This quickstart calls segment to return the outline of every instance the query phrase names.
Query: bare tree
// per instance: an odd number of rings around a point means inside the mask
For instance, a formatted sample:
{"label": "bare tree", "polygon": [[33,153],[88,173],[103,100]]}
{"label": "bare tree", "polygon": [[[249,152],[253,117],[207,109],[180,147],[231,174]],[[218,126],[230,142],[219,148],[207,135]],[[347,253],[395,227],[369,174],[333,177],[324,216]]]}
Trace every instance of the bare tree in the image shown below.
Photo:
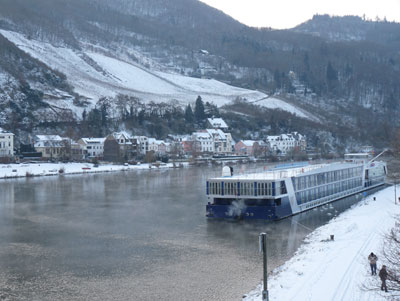
{"label": "bare tree", "polygon": [[400,297],[400,217],[397,217],[395,225],[390,231],[390,232],[385,235],[382,253],[385,261],[388,268],[388,288],[392,291],[396,292],[396,297]]}
{"label": "bare tree", "polygon": [[[396,218],[395,226],[386,234],[384,236],[381,254],[380,259],[382,265],[386,265],[387,269],[387,278],[386,283],[389,293],[382,292],[382,296],[389,300],[399,300],[400,296],[400,216]],[[361,289],[365,291],[380,291],[381,287],[381,281],[378,277],[368,278],[368,279],[365,283],[361,285]]]}

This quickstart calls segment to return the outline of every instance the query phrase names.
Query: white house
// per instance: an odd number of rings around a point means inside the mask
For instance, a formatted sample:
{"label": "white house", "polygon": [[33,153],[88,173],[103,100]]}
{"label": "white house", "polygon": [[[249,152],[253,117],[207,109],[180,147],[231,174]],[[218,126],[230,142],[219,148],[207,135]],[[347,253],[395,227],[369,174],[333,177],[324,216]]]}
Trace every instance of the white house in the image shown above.
{"label": "white house", "polygon": [[198,132],[194,132],[192,135],[192,140],[194,144],[194,148],[193,146],[195,152],[206,152],[213,153],[215,149],[214,148],[214,140],[212,135],[206,131],[200,131]]}
{"label": "white house", "polygon": [[146,155],[146,154],[149,150],[149,138],[145,136],[134,136],[135,140],[136,139],[138,147],[138,153],[143,154],[141,155]]}
{"label": "white house", "polygon": [[163,155],[170,152],[171,148],[171,143],[166,142],[162,140],[158,140],[154,138],[148,138],[148,151],[154,151],[155,153]]}
{"label": "white house", "polygon": [[90,158],[103,157],[104,149],[104,143],[106,138],[82,138],[78,140],[78,142],[81,146],[83,149],[85,155]]}
{"label": "white house", "polygon": [[66,154],[69,143],[69,139],[60,137],[59,135],[36,135],[34,138],[34,147],[37,152],[41,152],[43,158],[61,158]]}
{"label": "white house", "polygon": [[211,127],[215,129],[220,129],[224,131],[226,131],[228,128],[228,126],[225,121],[221,118],[207,118],[207,121],[210,126]]}
{"label": "white house", "polygon": [[156,153],[158,152],[158,144],[155,142],[158,141],[154,138],[148,138],[148,151],[152,151]]}
{"label": "white house", "polygon": [[0,157],[13,157],[14,155],[14,134],[5,130],[1,128],[0,129]]}
{"label": "white house", "polygon": [[305,136],[302,135],[296,132],[295,132],[288,134],[284,134],[276,136],[268,136],[267,138],[267,142],[268,142],[271,149],[272,150],[277,153],[281,155],[285,155],[290,151],[296,148],[297,148],[303,152],[306,148],[306,141]]}
{"label": "white house", "polygon": [[214,146],[214,152],[222,154],[223,153],[231,153],[232,151],[232,146],[231,148],[232,142],[232,137],[230,133],[226,133],[224,132],[220,129],[207,129],[206,132],[210,134],[213,138]]}

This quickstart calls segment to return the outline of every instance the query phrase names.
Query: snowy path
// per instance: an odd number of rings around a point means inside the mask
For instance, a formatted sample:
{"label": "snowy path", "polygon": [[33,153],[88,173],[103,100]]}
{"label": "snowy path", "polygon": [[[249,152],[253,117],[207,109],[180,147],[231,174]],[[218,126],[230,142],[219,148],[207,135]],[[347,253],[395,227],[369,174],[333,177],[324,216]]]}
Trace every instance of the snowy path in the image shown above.
{"label": "snowy path", "polygon": [[[383,234],[392,228],[395,222],[394,218],[396,214],[400,214],[400,205],[394,205],[394,187],[389,187],[358,203],[352,208],[310,234],[303,245],[296,253],[294,257],[282,266],[274,271],[268,280],[270,300],[325,300],[346,300],[350,301],[367,300],[385,300],[381,291],[363,291],[361,286],[366,284],[376,276],[371,276],[367,258],[371,251],[378,255],[378,271],[382,264],[383,257],[381,253]],[[260,285],[244,300],[249,301],[261,300],[261,286]],[[326,241],[331,234],[335,235],[335,241]],[[373,196],[377,198],[373,202]]]}

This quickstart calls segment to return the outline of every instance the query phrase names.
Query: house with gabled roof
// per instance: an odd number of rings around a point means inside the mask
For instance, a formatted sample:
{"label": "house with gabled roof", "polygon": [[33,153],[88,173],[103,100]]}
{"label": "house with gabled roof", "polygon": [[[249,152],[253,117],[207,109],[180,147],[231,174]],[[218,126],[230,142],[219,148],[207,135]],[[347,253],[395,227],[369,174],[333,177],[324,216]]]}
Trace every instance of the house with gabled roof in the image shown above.
{"label": "house with gabled roof", "polygon": [[82,138],[77,141],[81,146],[85,155],[85,157],[90,158],[101,158],[103,157],[104,149],[104,143],[106,138]]}
{"label": "house with gabled roof", "polygon": [[105,138],[104,145],[104,160],[112,162],[124,162],[136,158],[138,151],[138,144],[136,138],[132,136],[125,132],[116,132],[109,135]]}
{"label": "house with gabled roof", "polygon": [[212,117],[214,118],[207,118],[207,125],[209,128],[218,129],[223,130],[221,131],[226,131],[228,130],[228,126],[225,121],[221,118],[216,118]]}

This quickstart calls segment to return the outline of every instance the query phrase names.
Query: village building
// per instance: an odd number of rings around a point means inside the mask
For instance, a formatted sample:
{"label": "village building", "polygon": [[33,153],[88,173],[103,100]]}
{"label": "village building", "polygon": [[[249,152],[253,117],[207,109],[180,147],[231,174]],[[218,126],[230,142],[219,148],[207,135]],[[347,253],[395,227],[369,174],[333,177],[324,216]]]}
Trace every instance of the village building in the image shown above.
{"label": "village building", "polygon": [[103,156],[104,160],[112,162],[123,162],[135,159],[138,153],[138,144],[136,138],[132,137],[132,136],[125,132],[117,132],[112,134],[111,134],[106,137],[104,143],[104,147]]}
{"label": "village building", "polygon": [[0,129],[0,157],[4,158],[5,157],[9,158],[14,156],[14,134],[5,130],[1,128]]}
{"label": "village building", "polygon": [[171,143],[163,141],[164,140],[158,140],[154,138],[148,138],[148,151],[153,151],[155,154],[164,155],[170,152]]}
{"label": "village building", "polygon": [[305,151],[307,146],[306,140],[304,136],[296,132],[288,134],[284,134],[276,136],[268,136],[267,141],[272,151],[278,155],[282,155],[282,156],[286,155],[291,151],[297,149],[300,151]]}
{"label": "village building", "polygon": [[72,140],[70,140],[70,147],[69,158],[72,160],[76,161],[80,161],[85,159],[85,154],[81,144]]}
{"label": "village building", "polygon": [[252,156],[254,155],[254,151],[259,147],[259,142],[252,140],[240,140],[240,141],[236,143],[234,148],[237,155],[245,155]]}
{"label": "village building", "polygon": [[225,132],[226,131],[227,131],[229,127],[228,126],[225,121],[221,118],[207,118],[207,127],[215,129],[219,129]]}
{"label": "village building", "polygon": [[228,154],[232,152],[231,143],[232,145],[232,137],[230,133],[226,133],[219,129],[207,129],[206,132],[210,134],[212,136],[214,144],[214,153],[219,154]]}
{"label": "village building", "polygon": [[145,155],[149,150],[149,144],[148,137],[144,136],[134,136],[134,138],[137,142],[137,150],[138,154]]}
{"label": "village building", "polygon": [[106,138],[82,138],[78,140],[78,142],[81,146],[83,150],[85,157],[90,158],[101,158],[103,157],[104,149],[104,143]]}
{"label": "village building", "polygon": [[70,139],[66,138],[63,138],[58,135],[36,135],[34,138],[34,147],[36,151],[42,153],[42,158],[53,159],[63,159],[67,157],[69,152],[70,144]]}
{"label": "village building", "polygon": [[193,145],[192,146],[192,153],[214,153],[215,149],[214,148],[214,140],[212,135],[206,131],[199,131],[193,133],[192,136]]}

